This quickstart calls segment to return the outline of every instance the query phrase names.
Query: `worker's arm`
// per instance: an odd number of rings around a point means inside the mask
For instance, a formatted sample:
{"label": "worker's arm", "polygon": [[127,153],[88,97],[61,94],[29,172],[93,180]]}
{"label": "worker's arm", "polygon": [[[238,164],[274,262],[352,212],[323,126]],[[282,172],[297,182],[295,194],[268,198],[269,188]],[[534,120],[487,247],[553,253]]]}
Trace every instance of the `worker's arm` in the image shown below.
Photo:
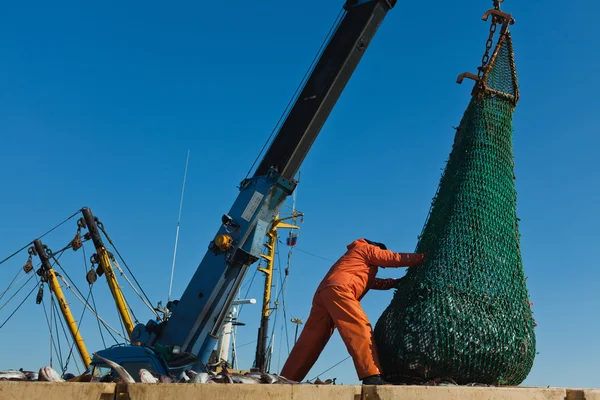
{"label": "worker's arm", "polygon": [[386,279],[374,278],[374,279],[369,287],[369,289],[376,290],[389,290],[395,288],[397,285],[399,280],[397,279],[390,278]]}
{"label": "worker's arm", "polygon": [[373,245],[368,245],[366,251],[368,262],[369,264],[379,266],[384,268],[387,267],[403,267],[418,266],[422,264],[426,254],[416,253],[397,253],[389,250],[385,250]]}

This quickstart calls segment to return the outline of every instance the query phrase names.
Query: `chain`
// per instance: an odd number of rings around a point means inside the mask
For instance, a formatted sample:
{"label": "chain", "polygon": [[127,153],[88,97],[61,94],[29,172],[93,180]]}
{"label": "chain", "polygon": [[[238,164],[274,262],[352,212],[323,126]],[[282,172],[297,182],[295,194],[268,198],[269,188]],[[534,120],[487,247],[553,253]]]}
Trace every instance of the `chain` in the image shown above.
{"label": "chain", "polygon": [[497,29],[497,17],[493,15],[492,22],[490,28],[490,33],[488,39],[486,43],[486,49],[484,54],[482,58],[482,66],[478,70],[478,78],[482,78],[481,77],[488,64],[490,55],[490,51],[493,45],[493,41],[494,35]]}

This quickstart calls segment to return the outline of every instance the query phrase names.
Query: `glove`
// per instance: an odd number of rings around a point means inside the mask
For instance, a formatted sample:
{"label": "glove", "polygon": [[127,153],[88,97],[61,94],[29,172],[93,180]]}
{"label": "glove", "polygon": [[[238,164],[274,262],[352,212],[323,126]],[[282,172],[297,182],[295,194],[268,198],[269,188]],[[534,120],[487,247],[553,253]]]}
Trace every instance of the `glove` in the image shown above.
{"label": "glove", "polygon": [[404,265],[409,267],[422,265],[425,259],[426,255],[426,253],[397,253],[400,255],[401,259],[404,263]]}

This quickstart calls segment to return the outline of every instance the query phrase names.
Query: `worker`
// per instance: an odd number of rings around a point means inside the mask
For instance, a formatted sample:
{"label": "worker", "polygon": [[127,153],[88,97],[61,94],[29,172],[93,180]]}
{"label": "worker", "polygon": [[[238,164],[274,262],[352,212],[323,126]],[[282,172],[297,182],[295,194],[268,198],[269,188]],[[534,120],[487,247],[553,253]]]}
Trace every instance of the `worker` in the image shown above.
{"label": "worker", "polygon": [[333,265],[318,287],[314,296],[309,317],[301,334],[291,352],[281,372],[284,377],[297,382],[304,379],[316,361],[336,328],[337,328],[353,360],[359,379],[366,385],[380,385],[388,383],[381,377],[382,372],[370,322],[360,305],[360,301],[369,289],[388,290],[396,287],[399,279],[385,279],[375,278],[379,267],[406,267],[422,265],[426,254],[398,253],[388,250],[384,244],[361,238],[348,245],[346,253]]}

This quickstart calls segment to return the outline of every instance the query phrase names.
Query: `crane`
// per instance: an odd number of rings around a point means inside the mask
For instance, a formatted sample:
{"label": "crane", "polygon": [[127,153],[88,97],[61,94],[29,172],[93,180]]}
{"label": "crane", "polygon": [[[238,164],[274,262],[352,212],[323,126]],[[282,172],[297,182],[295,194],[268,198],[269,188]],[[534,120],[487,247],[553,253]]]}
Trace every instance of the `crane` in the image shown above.
{"label": "crane", "polygon": [[[161,374],[174,373],[184,368],[203,372],[217,342],[219,333],[249,266],[260,259],[265,238],[283,203],[294,192],[297,182],[293,179],[387,13],[395,6],[397,0],[346,0],[342,15],[327,41],[323,50],[264,156],[251,176],[242,180],[239,186],[240,193],[227,214],[222,215],[218,229],[201,262],[179,300],[169,301],[166,306],[170,316],[162,321],[150,320],[145,324],[137,324],[131,333],[132,345],[122,345],[98,351],[98,355],[121,365],[136,378],[141,367]],[[99,357],[93,356],[92,366],[106,366]]]}

